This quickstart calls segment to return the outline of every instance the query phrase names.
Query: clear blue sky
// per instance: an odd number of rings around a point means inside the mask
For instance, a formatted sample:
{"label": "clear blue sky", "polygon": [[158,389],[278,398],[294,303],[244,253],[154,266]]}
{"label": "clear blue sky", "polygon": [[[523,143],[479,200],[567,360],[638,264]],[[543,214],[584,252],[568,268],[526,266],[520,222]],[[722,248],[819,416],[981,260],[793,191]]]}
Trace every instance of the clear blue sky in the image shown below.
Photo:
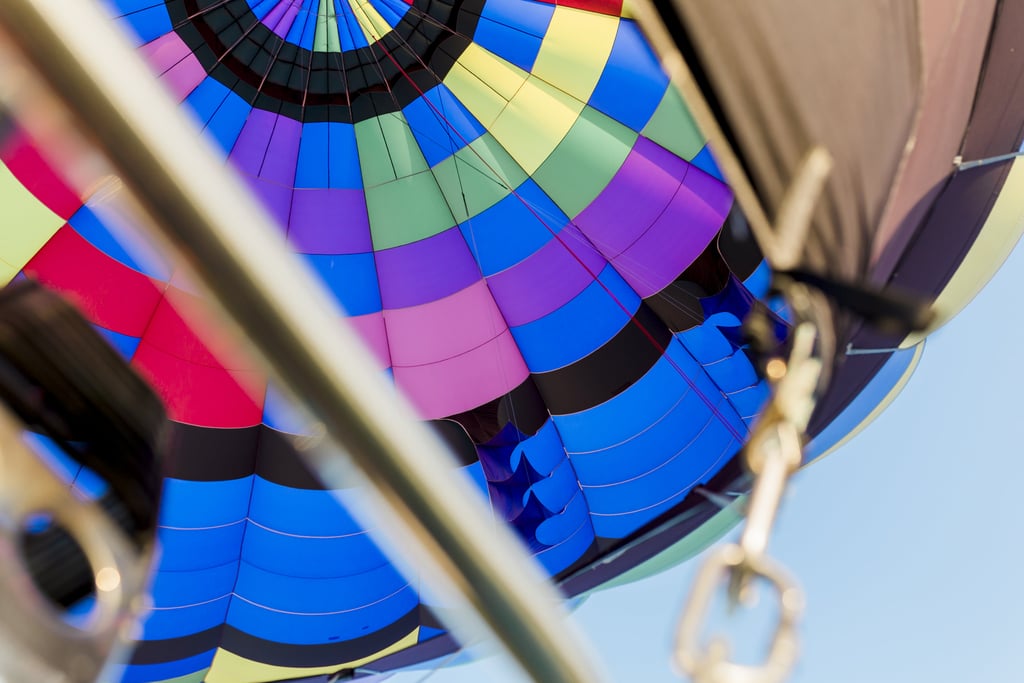
{"label": "clear blue sky", "polygon": [[[902,394],[876,422],[842,449],[797,476],[777,525],[770,551],[800,577],[809,605],[801,631],[802,658],[791,683],[963,683],[1024,680],[1024,448],[1019,440],[1024,433],[1024,359],[1019,351],[1024,333],[1020,292],[1024,291],[1024,251],[1019,247],[985,290],[955,320],[930,338],[919,368]],[[601,654],[615,682],[678,682],[669,664],[670,634],[700,558],[664,574],[592,597],[574,616]],[[415,683],[429,677],[430,683],[509,682],[521,679],[498,659],[434,672],[403,673],[390,680],[396,683]],[[748,650],[756,643],[757,619],[744,624]]]}

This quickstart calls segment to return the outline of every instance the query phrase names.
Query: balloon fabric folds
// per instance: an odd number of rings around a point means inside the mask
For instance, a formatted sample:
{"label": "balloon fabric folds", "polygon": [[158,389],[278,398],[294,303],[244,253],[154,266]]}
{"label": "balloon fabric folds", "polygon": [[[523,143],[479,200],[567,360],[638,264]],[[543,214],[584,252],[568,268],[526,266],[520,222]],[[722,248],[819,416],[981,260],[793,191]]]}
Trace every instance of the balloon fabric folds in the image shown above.
{"label": "balloon fabric folds", "polygon": [[[635,25],[616,0],[578,0],[557,4],[527,0],[108,0],[113,16],[134,36],[144,57],[282,226],[296,251],[322,277],[393,382],[453,445],[466,473],[570,595],[607,581],[692,533],[714,516],[740,472],[735,456],[768,392],[742,346],[740,322],[767,288],[767,270],[732,210],[732,197],[694,124]],[[0,233],[0,277],[30,277],[69,295],[159,392],[175,422],[176,438],[164,490],[153,603],[123,681],[260,681],[392,668],[448,652],[455,647],[419,594],[417,577],[400,575],[338,501],[358,503],[359,491],[326,492],[297,459],[292,440],[302,427],[263,376],[189,323],[198,300],[185,279],[154,253],[119,243],[100,195],[81,197],[69,188],[25,135],[3,140],[0,191],[18,229]],[[70,466],[67,481],[89,494],[103,486]]]}

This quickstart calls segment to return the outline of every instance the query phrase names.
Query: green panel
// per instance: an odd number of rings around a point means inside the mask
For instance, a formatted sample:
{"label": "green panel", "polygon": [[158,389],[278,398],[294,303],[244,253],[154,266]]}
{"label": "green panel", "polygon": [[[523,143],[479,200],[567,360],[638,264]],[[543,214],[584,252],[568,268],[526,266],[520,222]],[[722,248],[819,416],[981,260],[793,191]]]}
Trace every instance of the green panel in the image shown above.
{"label": "green panel", "polygon": [[701,151],[706,143],[706,138],[699,130],[688,108],[675,87],[669,86],[661,102],[650,120],[642,131],[643,135],[689,162]]}
{"label": "green panel", "polygon": [[391,113],[355,124],[355,134],[362,174],[365,188],[426,171],[428,167],[417,142],[405,118],[399,113]]}
{"label": "green panel", "polygon": [[366,189],[365,193],[374,250],[379,250],[409,243],[437,234],[455,225],[455,221],[435,178],[428,170],[418,174],[404,177]]}
{"label": "green panel", "polygon": [[579,118],[562,141],[534,174],[535,181],[569,217],[573,218],[586,208],[607,185],[622,165],[637,139],[637,133],[588,105],[581,113]]}
{"label": "green panel", "polygon": [[434,167],[433,172],[457,221],[461,223],[492,206],[505,197],[525,180],[527,175],[497,141],[489,134],[484,134],[470,144]]}
{"label": "green panel", "polygon": [[340,39],[338,33],[338,24],[333,0],[320,0],[313,48],[313,52],[340,52]]}
{"label": "green panel", "polygon": [[182,676],[164,680],[158,683],[202,683],[210,669],[208,668],[200,671]]}

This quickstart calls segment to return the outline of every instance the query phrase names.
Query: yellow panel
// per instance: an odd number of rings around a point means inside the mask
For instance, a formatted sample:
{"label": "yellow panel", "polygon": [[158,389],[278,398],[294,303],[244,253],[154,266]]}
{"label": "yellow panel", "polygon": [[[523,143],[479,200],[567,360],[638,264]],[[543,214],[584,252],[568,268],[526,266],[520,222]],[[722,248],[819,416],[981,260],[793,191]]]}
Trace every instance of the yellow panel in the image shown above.
{"label": "yellow panel", "polygon": [[217,649],[209,674],[204,683],[258,683],[264,681],[293,679],[334,673],[339,670],[355,668],[412,646],[418,642],[418,627],[408,635],[392,645],[367,657],[347,662],[340,662],[334,665],[308,668],[276,666],[253,661],[239,656],[226,650]]}
{"label": "yellow panel", "polygon": [[585,104],[539,79],[531,76],[491,127],[490,132],[509,153],[527,174],[532,175],[558,145],[577,119]]}
{"label": "yellow panel", "polygon": [[0,205],[3,209],[0,215],[0,285],[6,285],[65,222],[51,211],[24,187],[5,165],[0,162]]}
{"label": "yellow panel", "polygon": [[463,53],[445,78],[444,83],[454,94],[485,127],[490,127],[523,85],[528,75],[525,71],[500,58],[473,42]]}
{"label": "yellow panel", "polygon": [[1024,160],[1019,159],[1014,161],[1001,191],[983,227],[967,255],[933,305],[936,317],[932,327],[922,333],[909,335],[900,346],[904,349],[917,343],[927,335],[947,322],[964,308],[990,280],[1009,255],[1024,233]]}
{"label": "yellow panel", "polygon": [[379,41],[381,37],[391,31],[391,27],[371,4],[365,0],[349,0],[349,4],[368,43],[372,44]]}
{"label": "yellow panel", "polygon": [[533,75],[585,102],[590,98],[606,65],[616,34],[619,22],[618,17],[584,11],[559,5],[555,10],[542,44],[532,71]]}

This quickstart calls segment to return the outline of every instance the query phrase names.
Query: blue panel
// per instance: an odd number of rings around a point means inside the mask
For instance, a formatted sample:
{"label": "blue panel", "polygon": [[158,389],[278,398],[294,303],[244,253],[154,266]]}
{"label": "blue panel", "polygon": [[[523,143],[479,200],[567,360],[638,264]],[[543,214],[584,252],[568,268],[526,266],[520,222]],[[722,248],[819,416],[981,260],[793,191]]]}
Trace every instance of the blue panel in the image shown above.
{"label": "blue panel", "polygon": [[692,164],[721,181],[726,183],[726,181],[710,149],[709,145],[705,145],[702,149],[691,161]]}
{"label": "blue panel", "polygon": [[[134,242],[119,238],[115,232],[118,227],[113,221],[120,220],[115,216],[102,216],[102,210],[96,211],[93,206],[83,205],[69,218],[69,224],[85,240],[111,258],[132,269],[159,280],[166,281],[170,279],[172,271],[170,265],[140,238],[130,232],[122,233],[127,238],[137,237]],[[129,231],[134,229],[126,225],[121,225],[122,230]]]}
{"label": "blue panel", "polygon": [[274,610],[308,614],[357,610],[377,602],[403,589],[408,583],[390,563],[362,573],[349,576],[318,578],[286,576],[264,570],[244,560],[239,564],[235,593],[249,600]]}
{"label": "blue panel", "polygon": [[428,165],[432,167],[461,149],[484,133],[485,129],[454,96],[444,85],[438,85],[415,100],[402,111]]}
{"label": "blue panel", "polygon": [[525,456],[533,468],[539,472],[546,474],[553,472],[555,468],[565,461],[567,456],[554,422],[548,418],[535,435],[524,440],[517,446],[512,458],[514,462],[518,462],[518,457]]}
{"label": "blue panel", "polygon": [[758,415],[765,405],[770,394],[766,381],[758,384],[729,395],[729,399],[737,413],[747,422]]}
{"label": "blue panel", "polygon": [[312,0],[308,6],[308,16],[303,26],[301,34],[297,39],[289,33],[289,41],[294,42],[304,49],[312,51],[314,45],[318,11],[319,11],[320,0]]}
{"label": "blue panel", "polygon": [[576,473],[573,467],[567,459],[563,459],[562,463],[546,478],[533,484],[531,490],[537,498],[548,510],[561,511],[579,491],[579,486]]}
{"label": "blue panel", "polygon": [[304,258],[310,264],[350,316],[355,316],[382,311],[382,307],[374,253],[336,255],[322,254],[304,254]]}
{"label": "blue panel", "polygon": [[[685,393],[668,414],[663,416],[652,411],[648,418],[657,421],[632,436],[627,440],[598,451],[573,455],[571,460],[582,486],[608,486],[640,476],[663,464],[692,443],[717,420],[702,399],[695,392],[684,389]],[[725,404],[725,400],[716,396],[720,404]],[[642,405],[633,408],[643,410]]]}
{"label": "blue panel", "polygon": [[107,2],[128,26],[137,37],[140,44],[147,43],[173,30],[171,22],[164,3],[151,0],[107,0]]}
{"label": "blue panel", "polygon": [[[304,33],[310,24],[315,25],[316,18],[316,14],[319,4],[319,0],[302,0],[302,3],[285,38],[286,41],[297,45],[302,43]],[[306,49],[310,49],[307,45]]]}
{"label": "blue panel", "polygon": [[342,7],[346,0],[334,0],[337,11],[338,18],[344,20],[338,22],[338,28],[343,51],[369,46],[367,40],[353,12],[349,11],[347,7]]}
{"label": "blue panel", "polygon": [[[546,244],[568,224],[569,220],[534,181],[527,179],[513,193],[459,226],[466,242],[478,263],[484,276],[490,276],[520,262],[537,251]],[[510,225],[516,226],[516,230],[509,230]]]}
{"label": "blue panel", "polygon": [[276,574],[314,579],[326,579],[360,574],[377,570],[388,565],[388,561],[367,533],[346,536],[322,538],[280,534],[250,523],[245,538],[241,556],[247,561]]}
{"label": "blue panel", "polygon": [[262,22],[264,18],[276,5],[280,4],[280,0],[247,0],[247,3],[255,17]]}
{"label": "blue panel", "polygon": [[250,517],[256,523],[284,533],[301,534],[312,536],[340,536],[363,533],[363,527],[341,506],[335,493],[330,491],[297,489],[279,485],[257,476],[254,481]]}
{"label": "blue panel", "polygon": [[216,599],[193,605],[169,609],[154,609],[148,616],[143,626],[143,640],[161,640],[188,636],[224,624],[231,598],[229,585],[226,594]]}
{"label": "blue panel", "polygon": [[711,364],[731,355],[734,350],[733,345],[712,325],[705,324],[677,334],[675,338],[682,343],[697,361],[704,365]]}
{"label": "blue panel", "polygon": [[373,4],[381,16],[392,28],[396,27],[407,12],[410,6],[401,0],[390,0],[379,0]]}
{"label": "blue panel", "polygon": [[634,22],[621,21],[607,64],[589,101],[590,105],[636,131],[640,131],[647,123],[662,99],[668,86],[668,78],[663,72],[656,58]]}
{"label": "blue panel", "polygon": [[552,4],[543,2],[536,2],[529,0],[488,0],[484,7],[481,17],[517,30],[523,33],[542,38],[546,33],[555,9]]}
{"label": "blue panel", "polygon": [[207,131],[219,145],[225,155],[231,151],[252,109],[242,98],[211,77],[207,77],[190,93],[185,102],[196,114]]}
{"label": "blue panel", "polygon": [[25,431],[22,436],[23,440],[49,469],[64,482],[71,485],[90,499],[99,497],[107,490],[108,484],[94,472],[80,464],[69,455],[51,439],[41,434]]}
{"label": "blue panel", "polygon": [[328,186],[329,180],[329,123],[307,123],[302,126],[294,188],[324,188]]}
{"label": "blue panel", "polygon": [[310,434],[311,422],[302,412],[300,408],[287,398],[271,384],[267,386],[263,406],[263,424],[276,431],[289,435]]}
{"label": "blue panel", "polygon": [[743,351],[737,350],[732,355],[705,367],[708,374],[724,394],[731,394],[758,383],[758,377],[751,363]]}
{"label": "blue panel", "polygon": [[553,575],[567,568],[582,557],[585,552],[592,546],[595,536],[590,522],[588,521],[579,527],[575,533],[562,543],[542,551],[536,555],[536,559],[545,567],[549,574]]}
{"label": "blue panel", "polygon": [[162,526],[183,529],[202,528],[235,524],[245,519],[248,511],[254,476],[234,480],[214,481],[193,481],[170,478],[164,480],[160,522]]}
{"label": "blue panel", "polygon": [[766,296],[769,290],[771,282],[771,269],[766,260],[762,260],[752,274],[747,277],[743,282],[744,287],[754,296],[758,298],[762,298]]}
{"label": "blue panel", "polygon": [[[601,405],[579,413],[553,417],[572,461],[580,474],[580,466],[577,462],[578,454],[596,451],[624,442],[648,428],[658,416],[667,414],[674,405],[694,387],[697,391],[693,399],[704,397],[713,405],[720,399],[720,392],[707,376],[703,369],[682,347],[677,340],[669,345],[668,356],[661,359],[635,384]],[[745,427],[735,413],[727,407],[721,413],[740,431]],[[708,414],[707,403],[701,400],[704,414]]]}
{"label": "blue panel", "polygon": [[575,492],[563,507],[560,513],[545,520],[538,525],[536,532],[536,537],[539,542],[550,547],[563,542],[576,533],[581,525],[589,523],[589,511],[582,491],[576,485]]}
{"label": "blue panel", "polygon": [[363,189],[363,178],[360,168],[354,126],[350,124],[333,122],[327,124],[329,128],[329,187],[334,188]]}
{"label": "blue panel", "polygon": [[353,125],[344,123],[325,122],[304,124],[302,128],[295,184],[297,188],[340,188],[359,189],[363,187]]}
{"label": "blue panel", "polygon": [[615,514],[641,510],[661,502],[691,488],[707,478],[709,472],[723,464],[725,456],[737,449],[739,445],[728,430],[717,421],[713,421],[678,454],[671,446],[665,453],[669,457],[649,473],[612,486],[592,487],[584,486],[584,491],[590,511],[595,514]]}
{"label": "blue panel", "polygon": [[158,542],[162,550],[158,567],[159,571],[193,571],[226,564],[238,561],[245,528],[243,521],[223,527],[199,530],[180,530],[161,527],[157,530]]}
{"label": "blue panel", "polygon": [[195,571],[183,572],[156,572],[151,590],[154,607],[161,609],[186,606],[209,602],[228,595],[232,592],[237,573],[237,563],[232,563]]}
{"label": "blue panel", "polygon": [[96,325],[93,326],[124,359],[130,360],[134,355],[142,338],[134,337],[116,332]]}
{"label": "blue panel", "polygon": [[[542,38],[513,27],[486,18],[487,10],[480,20],[474,33],[474,42],[504,59],[526,71],[531,71],[542,44]],[[526,6],[533,3],[521,3]],[[487,9],[491,6],[488,2]]]}
{"label": "blue panel", "polygon": [[[244,563],[240,565],[237,593],[241,597],[231,600],[227,623],[257,637],[278,642],[298,644],[317,644],[326,642],[351,640],[371,633],[393,623],[419,605],[419,599],[414,589],[388,579],[384,570],[357,580],[313,581],[274,576]],[[363,607],[357,605],[371,600],[374,604]],[[389,568],[391,576],[396,574]]]}
{"label": "blue panel", "polygon": [[459,469],[486,498],[488,494],[487,480],[480,462],[476,462],[468,466]]}
{"label": "blue panel", "polygon": [[512,334],[531,372],[545,372],[558,369],[581,359],[599,348],[613,337],[627,324],[632,324],[624,309],[632,314],[639,308],[640,298],[611,266],[606,266],[599,275],[599,282],[594,282],[562,307],[531,323],[511,328]]}
{"label": "blue panel", "polygon": [[140,665],[134,664],[124,667],[124,672],[120,680],[124,683],[149,683],[153,681],[162,681],[183,676],[209,668],[212,663],[216,649],[186,658],[166,663]]}
{"label": "blue panel", "polygon": [[424,642],[438,636],[445,635],[447,632],[443,630],[421,625],[419,628],[418,637],[418,642]]}

